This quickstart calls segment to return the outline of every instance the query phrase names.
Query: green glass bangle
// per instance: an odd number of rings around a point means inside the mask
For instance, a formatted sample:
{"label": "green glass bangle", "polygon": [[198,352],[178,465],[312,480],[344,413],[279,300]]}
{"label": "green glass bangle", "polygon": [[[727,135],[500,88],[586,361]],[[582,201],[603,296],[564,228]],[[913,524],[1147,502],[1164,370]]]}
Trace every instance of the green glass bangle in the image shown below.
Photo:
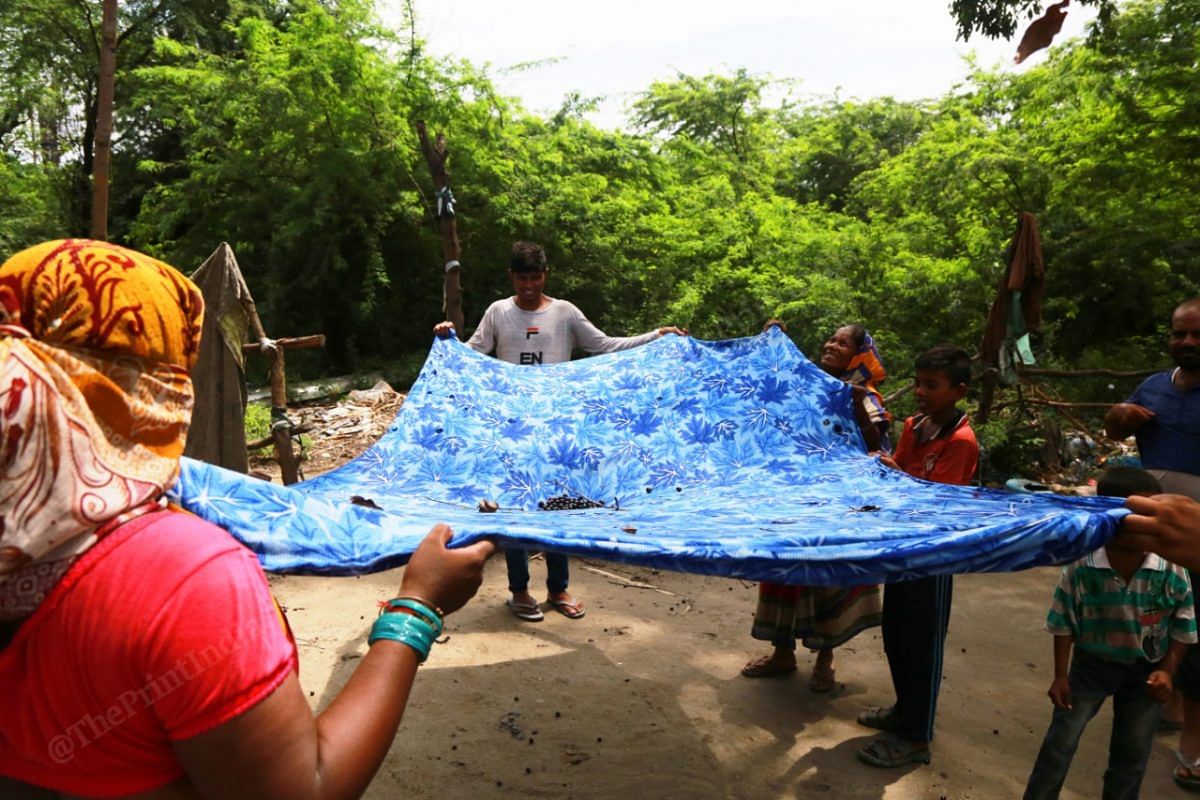
{"label": "green glass bangle", "polygon": [[380,613],[385,614],[399,608],[408,609],[431,626],[435,632],[435,637],[441,635],[444,625],[442,618],[432,609],[421,601],[410,598],[402,597],[389,600],[385,603]]}
{"label": "green glass bangle", "polygon": [[392,613],[379,616],[373,624],[368,640],[369,645],[381,639],[396,641],[411,647],[417,654],[420,663],[425,661],[436,638],[436,634],[432,626],[420,617],[404,613]]}

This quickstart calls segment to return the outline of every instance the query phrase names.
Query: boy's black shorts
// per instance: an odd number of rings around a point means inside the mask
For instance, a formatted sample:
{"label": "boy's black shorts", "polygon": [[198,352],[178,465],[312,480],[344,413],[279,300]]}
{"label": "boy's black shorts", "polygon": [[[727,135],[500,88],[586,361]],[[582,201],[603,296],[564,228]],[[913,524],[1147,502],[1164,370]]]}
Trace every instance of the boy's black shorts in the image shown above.
{"label": "boy's black shorts", "polygon": [[1189,701],[1200,702],[1200,644],[1193,644],[1188,647],[1181,661],[1174,680],[1174,685]]}

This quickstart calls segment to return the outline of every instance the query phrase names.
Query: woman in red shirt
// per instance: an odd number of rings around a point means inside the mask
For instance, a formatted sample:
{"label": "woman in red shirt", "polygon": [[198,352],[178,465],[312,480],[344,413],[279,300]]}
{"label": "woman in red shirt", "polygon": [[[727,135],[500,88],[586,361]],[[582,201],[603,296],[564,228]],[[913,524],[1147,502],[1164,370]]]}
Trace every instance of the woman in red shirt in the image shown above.
{"label": "woman in red shirt", "polygon": [[49,242],[18,254],[0,267],[0,687],[0,796],[41,797],[53,792],[96,797],[349,798],[363,793],[393,740],[420,661],[441,628],[441,616],[460,607],[476,592],[491,542],[448,551],[449,528],[437,525],[412,557],[397,597],[373,626],[369,653],[330,706],[314,718],[297,680],[295,647],[254,556],[217,527],[163,504],[162,494],[176,479],[190,416],[192,389],[188,374],[198,351],[203,302],[193,284],[166,264],[100,241]]}

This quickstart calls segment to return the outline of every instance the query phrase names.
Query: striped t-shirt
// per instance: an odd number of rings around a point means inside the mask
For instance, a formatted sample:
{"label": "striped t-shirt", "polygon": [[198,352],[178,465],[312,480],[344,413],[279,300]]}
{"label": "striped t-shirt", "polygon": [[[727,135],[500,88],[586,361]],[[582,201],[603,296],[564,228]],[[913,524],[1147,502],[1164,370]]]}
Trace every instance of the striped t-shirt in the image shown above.
{"label": "striped t-shirt", "polygon": [[1150,552],[1127,585],[1110,563],[1105,548],[1101,548],[1064,568],[1047,620],[1047,630],[1054,635],[1074,637],[1076,647],[1104,660],[1131,664],[1141,658],[1156,663],[1166,655],[1170,639],[1189,644],[1198,642],[1190,581],[1186,570]]}

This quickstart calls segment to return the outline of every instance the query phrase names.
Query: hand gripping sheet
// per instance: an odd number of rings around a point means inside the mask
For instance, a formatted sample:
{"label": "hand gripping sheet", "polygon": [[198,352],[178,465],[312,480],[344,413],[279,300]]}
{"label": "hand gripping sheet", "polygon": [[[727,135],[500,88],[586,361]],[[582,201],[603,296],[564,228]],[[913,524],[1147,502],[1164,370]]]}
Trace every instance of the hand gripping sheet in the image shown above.
{"label": "hand gripping sheet", "polygon": [[[850,387],[824,374],[801,354],[786,336],[775,329],[754,338],[712,342],[671,335],[633,350],[550,366],[515,366],[476,353],[454,339],[436,341],[418,380],[387,433],[365,453],[335,471],[287,488],[185,459],[175,497],[184,507],[233,533],[256,553],[268,571],[356,575],[402,564],[435,521],[451,524],[458,545],[495,535],[501,543],[690,572],[786,583],[852,585],[945,573],[1008,571],[1072,560],[1100,546],[1112,535],[1124,511],[1117,500],[1069,498],[930,484],[883,466],[867,455],[851,414]],[[584,510],[539,511],[537,503],[563,495],[586,498],[606,506]],[[481,499],[498,503],[498,513],[480,513]],[[349,503],[355,495],[371,500],[379,509]]]}

